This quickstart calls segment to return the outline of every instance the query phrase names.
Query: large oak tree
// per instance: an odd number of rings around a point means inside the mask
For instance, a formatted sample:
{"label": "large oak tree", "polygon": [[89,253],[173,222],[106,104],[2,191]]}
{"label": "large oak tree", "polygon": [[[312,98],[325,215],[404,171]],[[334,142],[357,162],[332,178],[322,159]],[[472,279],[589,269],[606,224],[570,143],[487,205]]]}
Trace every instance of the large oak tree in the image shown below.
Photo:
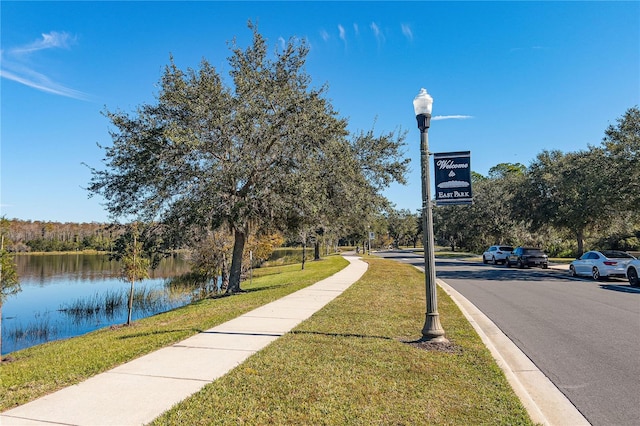
{"label": "large oak tree", "polygon": [[118,111],[105,113],[115,128],[111,133],[113,145],[106,148],[105,169],[92,169],[92,177],[88,190],[105,198],[108,211],[113,217],[132,216],[144,220],[163,221],[177,227],[197,226],[213,229],[226,227],[233,233],[234,243],[228,292],[240,291],[242,252],[251,229],[270,227],[287,216],[287,208],[298,195],[295,180],[314,152],[321,150],[329,141],[346,136],[346,121],[338,117],[331,104],[324,97],[325,87],[313,89],[304,68],[308,47],[304,41],[293,39],[273,54],[269,54],[266,42],[253,24],[248,23],[253,35],[253,44],[243,50],[232,41],[229,62],[232,84],[227,85],[212,65],[203,59],[198,70],[188,69],[185,73],[177,67],[172,58],[161,79],[157,103],[141,105],[133,115]]}

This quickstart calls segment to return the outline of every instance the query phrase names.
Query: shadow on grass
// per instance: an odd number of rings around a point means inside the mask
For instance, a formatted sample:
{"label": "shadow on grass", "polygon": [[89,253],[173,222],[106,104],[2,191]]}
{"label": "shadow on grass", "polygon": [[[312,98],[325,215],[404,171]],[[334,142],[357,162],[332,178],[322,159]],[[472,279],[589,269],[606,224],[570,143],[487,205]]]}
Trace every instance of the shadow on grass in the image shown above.
{"label": "shadow on grass", "polygon": [[292,331],[291,334],[296,334],[319,335],[331,337],[353,338],[372,339],[377,339],[391,341],[399,341],[419,349],[430,351],[454,354],[462,354],[462,348],[450,342],[435,342],[427,340],[423,338],[411,341],[400,340],[386,336],[367,335],[351,333],[331,333],[311,331],[298,330],[296,331]]}
{"label": "shadow on grass", "polygon": [[357,338],[381,339],[382,340],[396,340],[386,336],[381,336],[367,335],[351,333],[331,333],[312,331],[299,330],[291,331],[291,334],[298,334],[319,335],[331,337]]}
{"label": "shadow on grass", "polygon": [[132,334],[127,335],[118,337],[119,340],[125,340],[129,339],[142,337],[147,336],[167,334],[176,333],[180,333],[188,331],[195,333],[199,333],[204,331],[199,329],[193,328],[182,328],[184,329],[161,330],[157,330]]}
{"label": "shadow on grass", "polygon": [[283,333],[278,333],[256,332],[247,332],[225,331],[202,331],[199,334],[225,335],[244,336],[258,336],[277,337],[281,337]]}
{"label": "shadow on grass", "polygon": [[269,285],[263,286],[247,289],[241,288],[238,292],[228,293],[225,292],[219,295],[215,295],[218,297],[224,297],[251,293],[275,289],[287,287],[291,285],[291,283],[283,283],[285,284]]}

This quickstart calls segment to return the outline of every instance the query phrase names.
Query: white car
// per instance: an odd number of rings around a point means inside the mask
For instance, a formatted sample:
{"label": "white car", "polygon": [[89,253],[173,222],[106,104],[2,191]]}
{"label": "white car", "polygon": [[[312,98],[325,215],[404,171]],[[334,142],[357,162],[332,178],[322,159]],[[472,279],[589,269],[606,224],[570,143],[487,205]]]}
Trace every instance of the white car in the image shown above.
{"label": "white car", "polygon": [[628,279],[631,286],[636,287],[640,287],[640,259],[636,259],[629,262],[627,266],[627,270],[626,275]]}
{"label": "white car", "polygon": [[591,276],[595,281],[609,277],[616,277],[627,278],[627,267],[630,262],[636,258],[626,252],[610,250],[612,251],[590,251],[583,254],[580,258],[573,261],[570,265],[570,271],[573,276]]}
{"label": "white car", "polygon": [[505,245],[493,245],[488,248],[483,254],[483,263],[486,264],[490,262],[494,264],[505,263],[507,256],[513,251],[513,247]]}

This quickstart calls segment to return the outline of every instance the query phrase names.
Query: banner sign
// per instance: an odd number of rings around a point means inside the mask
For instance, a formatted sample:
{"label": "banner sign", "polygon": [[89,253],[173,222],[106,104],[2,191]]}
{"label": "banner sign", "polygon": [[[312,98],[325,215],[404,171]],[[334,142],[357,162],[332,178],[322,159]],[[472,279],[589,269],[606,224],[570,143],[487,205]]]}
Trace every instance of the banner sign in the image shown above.
{"label": "banner sign", "polygon": [[439,153],[434,153],[435,179],[436,205],[473,204],[471,181],[470,151],[463,152]]}

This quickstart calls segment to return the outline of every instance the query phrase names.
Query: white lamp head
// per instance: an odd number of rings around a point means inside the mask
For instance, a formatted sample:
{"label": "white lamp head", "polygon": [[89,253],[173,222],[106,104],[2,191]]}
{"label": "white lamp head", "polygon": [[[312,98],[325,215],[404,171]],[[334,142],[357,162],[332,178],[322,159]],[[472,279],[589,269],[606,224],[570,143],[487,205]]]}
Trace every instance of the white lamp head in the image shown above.
{"label": "white lamp head", "polygon": [[433,98],[428,94],[426,89],[422,88],[417,96],[413,100],[414,109],[416,116],[421,115],[431,115],[433,102]]}

